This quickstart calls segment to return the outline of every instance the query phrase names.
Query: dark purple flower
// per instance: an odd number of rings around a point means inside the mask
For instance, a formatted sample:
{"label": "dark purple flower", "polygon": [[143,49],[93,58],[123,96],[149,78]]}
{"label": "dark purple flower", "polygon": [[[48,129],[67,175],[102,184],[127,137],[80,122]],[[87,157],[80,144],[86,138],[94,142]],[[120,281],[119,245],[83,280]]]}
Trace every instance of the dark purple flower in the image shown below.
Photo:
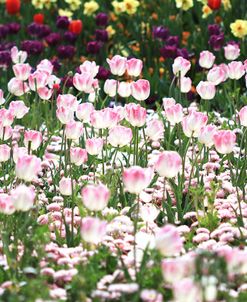
{"label": "dark purple flower", "polygon": [[107,26],[108,22],[108,15],[102,12],[101,12],[97,14],[96,17],[96,25],[99,26],[105,26],[103,27]]}
{"label": "dark purple flower", "polygon": [[37,55],[41,53],[42,53],[44,47],[42,43],[42,42],[35,40],[26,40],[21,43],[21,49],[26,51],[29,54],[33,55]]}
{"label": "dark purple flower", "polygon": [[58,57],[62,59],[69,59],[73,57],[76,51],[75,47],[71,45],[60,45],[62,46],[58,46],[57,49]]}
{"label": "dark purple flower", "polygon": [[220,26],[217,24],[211,24],[209,25],[208,26],[208,32],[210,36],[215,35],[219,35],[221,32]]}
{"label": "dark purple flower", "polygon": [[57,58],[53,58],[51,61],[52,65],[53,63],[54,71],[59,71],[60,67],[61,69],[61,64]]}
{"label": "dark purple flower", "polygon": [[10,23],[7,25],[9,30],[10,35],[11,34],[15,34],[18,33],[21,27],[21,25],[19,23],[13,22],[11,23]]}
{"label": "dark purple flower", "polygon": [[178,47],[179,45],[179,37],[177,36],[169,36],[166,40],[166,45],[173,46],[174,46]]}
{"label": "dark purple flower", "polygon": [[50,33],[45,39],[47,43],[51,46],[55,46],[56,45],[60,42],[62,38],[60,34],[58,33]]}
{"label": "dark purple flower", "polygon": [[5,50],[11,50],[12,47],[16,46],[16,43],[14,42],[5,42],[1,44],[0,45],[0,51]]}
{"label": "dark purple flower", "polygon": [[91,41],[87,43],[87,52],[93,54],[98,54],[100,50],[101,46],[101,43],[97,41]]}
{"label": "dark purple flower", "polygon": [[96,78],[100,80],[104,80],[108,79],[111,74],[110,70],[107,69],[102,66],[99,66],[98,75],[97,73]]}
{"label": "dark purple flower", "polygon": [[8,36],[9,30],[8,26],[4,25],[0,25],[0,39],[2,39],[6,38],[7,34]]}
{"label": "dark purple flower", "polygon": [[51,30],[49,26],[47,25],[35,23],[31,23],[27,28],[28,33],[32,36],[37,36],[39,38],[43,38],[47,36],[51,33]]}
{"label": "dark purple flower", "polygon": [[156,38],[160,39],[165,40],[167,39],[170,33],[169,29],[163,26],[155,26],[154,28],[153,26],[152,34],[153,32],[153,37]]}
{"label": "dark purple flower", "polygon": [[223,33],[219,35],[212,35],[209,40],[209,44],[215,51],[219,51],[223,46],[224,44],[224,35]]}
{"label": "dark purple flower", "polygon": [[96,39],[97,41],[106,42],[108,41],[108,32],[106,30],[96,29],[95,31]]}
{"label": "dark purple flower", "polygon": [[56,22],[56,26],[61,29],[67,29],[69,25],[70,21],[69,21],[68,17],[64,16],[58,16]]}
{"label": "dark purple flower", "polygon": [[78,35],[76,35],[76,34],[69,31],[66,31],[64,34],[64,40],[71,44],[75,44],[76,41],[78,37]]}
{"label": "dark purple flower", "polygon": [[182,49],[177,49],[177,56],[180,56],[186,59],[189,59],[189,54],[186,48],[180,48]]}
{"label": "dark purple flower", "polygon": [[236,45],[240,46],[241,42],[240,44],[240,41],[236,42],[238,41],[231,40],[227,42],[227,46],[228,45],[230,44],[231,45]]}
{"label": "dark purple flower", "polygon": [[64,85],[69,88],[69,87],[73,87],[73,77],[69,76],[66,76],[64,77],[61,79],[62,85],[66,84]]}
{"label": "dark purple flower", "polygon": [[162,57],[167,58],[176,58],[177,54],[177,48],[176,46],[172,46],[168,45],[169,46],[164,46],[160,49],[160,53]]}
{"label": "dark purple flower", "polygon": [[0,51],[0,66],[8,67],[11,63],[12,62],[11,57],[10,51],[4,50],[5,51]]}

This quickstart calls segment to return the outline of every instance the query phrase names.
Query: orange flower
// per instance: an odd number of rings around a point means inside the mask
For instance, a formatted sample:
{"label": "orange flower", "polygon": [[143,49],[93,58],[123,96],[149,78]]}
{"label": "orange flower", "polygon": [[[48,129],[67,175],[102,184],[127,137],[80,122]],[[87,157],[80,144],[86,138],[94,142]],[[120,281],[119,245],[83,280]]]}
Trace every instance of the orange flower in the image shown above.
{"label": "orange flower", "polygon": [[161,63],[165,61],[166,60],[162,57],[160,57],[159,59],[159,63],[160,61]]}
{"label": "orange flower", "polygon": [[176,16],[175,15],[171,15],[170,17],[169,15],[169,20],[173,21],[176,20]]}
{"label": "orange flower", "polygon": [[43,24],[44,22],[44,14],[40,13],[38,13],[33,16],[33,21],[38,24]]}
{"label": "orange flower", "polygon": [[152,17],[154,20],[158,20],[158,16],[157,13],[152,13]]}
{"label": "orange flower", "polygon": [[72,20],[69,25],[69,31],[75,34],[79,35],[81,32],[83,28],[83,24],[81,20]]}
{"label": "orange flower", "polygon": [[21,4],[20,0],[6,0],[6,9],[7,13],[11,15],[15,15],[15,14],[19,13],[21,5]]}
{"label": "orange flower", "polygon": [[222,22],[222,18],[220,16],[216,16],[215,19],[215,23],[220,24]]}

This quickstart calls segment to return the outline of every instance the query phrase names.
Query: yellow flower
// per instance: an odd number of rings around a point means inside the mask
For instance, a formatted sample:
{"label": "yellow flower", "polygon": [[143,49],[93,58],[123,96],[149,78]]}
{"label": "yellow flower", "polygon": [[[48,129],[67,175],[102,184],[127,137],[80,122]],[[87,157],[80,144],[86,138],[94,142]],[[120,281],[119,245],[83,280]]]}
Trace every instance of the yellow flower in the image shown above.
{"label": "yellow flower", "polygon": [[35,8],[40,9],[47,8],[47,9],[51,8],[51,5],[57,1],[55,0],[32,0],[32,4]]}
{"label": "yellow flower", "polygon": [[84,6],[84,14],[90,16],[96,11],[99,9],[99,6],[97,2],[93,0],[90,1],[85,3]]}
{"label": "yellow flower", "polygon": [[59,16],[65,16],[69,18],[71,18],[73,14],[71,11],[62,9],[59,9],[58,12]]}
{"label": "yellow flower", "polygon": [[108,34],[109,38],[111,38],[116,32],[116,30],[110,25],[108,26],[107,26],[106,30]]}
{"label": "yellow flower", "polygon": [[65,2],[69,4],[71,10],[74,11],[78,10],[81,4],[81,1],[79,0],[65,0]]}
{"label": "yellow flower", "polygon": [[230,0],[222,0],[222,4],[223,4],[225,10],[230,10],[232,7]]}
{"label": "yellow flower", "polygon": [[193,7],[193,0],[175,0],[176,2],[176,6],[177,8],[181,8],[182,10],[186,11],[190,8]]}
{"label": "yellow flower", "polygon": [[140,4],[139,1],[135,0],[124,0],[123,3],[125,7],[125,11],[130,15],[135,14],[137,10],[137,8]]}
{"label": "yellow flower", "polygon": [[204,5],[202,9],[203,14],[202,17],[203,18],[205,19],[206,18],[212,13],[212,9],[207,5]]}
{"label": "yellow flower", "polygon": [[125,8],[124,2],[113,1],[112,3],[113,9],[114,7],[114,11],[116,14],[120,14],[124,12],[125,12],[126,6]]}
{"label": "yellow flower", "polygon": [[230,24],[231,31],[234,36],[240,38],[242,38],[247,35],[247,20],[245,20],[237,19],[235,22]]}
{"label": "yellow flower", "polygon": [[200,2],[205,5],[207,4],[208,0],[198,0],[196,1]]}

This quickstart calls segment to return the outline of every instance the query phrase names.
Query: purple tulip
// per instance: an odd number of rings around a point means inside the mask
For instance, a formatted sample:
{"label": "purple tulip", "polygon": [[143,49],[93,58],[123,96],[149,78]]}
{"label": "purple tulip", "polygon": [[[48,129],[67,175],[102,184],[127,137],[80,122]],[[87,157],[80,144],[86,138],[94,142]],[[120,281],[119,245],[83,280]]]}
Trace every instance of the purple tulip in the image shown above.
{"label": "purple tulip", "polygon": [[71,45],[62,45],[57,48],[58,57],[62,59],[69,59],[73,57],[76,51],[75,47]]}
{"label": "purple tulip", "polygon": [[96,78],[100,80],[104,80],[108,79],[111,74],[110,70],[107,69],[102,66],[99,66],[98,75],[97,73]]}
{"label": "purple tulip", "polygon": [[169,37],[170,32],[169,29],[163,26],[155,26],[154,28],[153,26],[152,34],[153,32],[153,37],[156,38],[160,39],[165,40]]}
{"label": "purple tulip", "polygon": [[69,25],[70,21],[69,21],[68,17],[64,16],[58,16],[56,22],[57,29],[58,28],[63,29],[67,29]]}
{"label": "purple tulip", "polygon": [[97,41],[106,42],[108,41],[108,32],[106,30],[96,29],[95,31],[96,39]]}
{"label": "purple tulip", "polygon": [[98,54],[100,50],[101,46],[101,43],[97,41],[90,41],[92,42],[88,42],[87,47],[87,52],[93,54]]}
{"label": "purple tulip", "polygon": [[175,46],[171,46],[167,45],[169,46],[164,46],[160,49],[160,53],[162,57],[167,58],[175,58],[177,55],[177,47]]}
{"label": "purple tulip", "polygon": [[42,43],[42,42],[35,40],[26,40],[21,43],[21,49],[27,51],[27,53],[33,55],[37,55],[41,53],[42,53],[44,47]]}
{"label": "purple tulip", "polygon": [[96,17],[96,24],[97,26],[101,26],[103,27],[107,26],[108,22],[108,15],[102,12],[101,12],[97,14]]}
{"label": "purple tulip", "polygon": [[62,39],[60,34],[58,33],[50,33],[45,39],[47,43],[51,46],[54,46],[58,44],[61,40]]}
{"label": "purple tulip", "polygon": [[223,33],[219,35],[212,35],[209,40],[209,44],[215,51],[219,51],[223,46],[224,44],[224,35]]}
{"label": "purple tulip", "polygon": [[75,44],[76,41],[78,37],[79,36],[69,31],[66,31],[64,34],[64,40],[71,44]]}

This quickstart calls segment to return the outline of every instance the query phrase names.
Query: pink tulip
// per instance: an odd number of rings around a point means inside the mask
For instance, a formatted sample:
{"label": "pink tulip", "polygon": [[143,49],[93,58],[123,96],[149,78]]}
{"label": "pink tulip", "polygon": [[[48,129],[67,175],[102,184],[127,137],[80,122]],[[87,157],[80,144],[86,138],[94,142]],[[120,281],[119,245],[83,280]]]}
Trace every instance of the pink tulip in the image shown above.
{"label": "pink tulip", "polygon": [[87,102],[85,103],[79,104],[76,111],[76,117],[81,121],[85,123],[89,123],[90,121],[90,116],[93,111],[94,111],[94,107],[92,103]]}
{"label": "pink tulip", "polygon": [[0,162],[4,162],[9,160],[10,156],[11,149],[8,145],[4,144],[1,144],[0,147]]}
{"label": "pink tulip", "polygon": [[94,61],[92,62],[86,60],[86,61],[82,62],[84,63],[80,65],[79,68],[82,74],[83,73],[89,73],[93,78],[98,74],[99,66],[98,67]]}
{"label": "pink tulip", "polygon": [[71,163],[76,164],[74,165],[79,166],[85,163],[88,159],[87,152],[86,150],[79,147],[73,147],[75,148],[70,148],[70,157]]}
{"label": "pink tulip", "polygon": [[176,76],[184,77],[186,73],[190,70],[191,65],[190,61],[187,60],[180,56],[176,58],[175,59],[173,65],[172,64],[173,74]]}
{"label": "pink tulip", "polygon": [[41,87],[43,88],[39,88],[37,91],[37,92],[39,96],[42,100],[47,100],[51,99],[53,93],[53,89],[50,89],[46,87]]}
{"label": "pink tulip", "polygon": [[90,138],[92,139],[87,139],[86,142],[86,151],[91,155],[97,155],[101,153],[103,148],[103,139],[99,138]]}
{"label": "pink tulip", "polygon": [[78,106],[78,103],[76,97],[70,94],[60,94],[57,98],[56,102],[57,108],[62,108],[60,107],[67,108],[71,111],[76,111]]}
{"label": "pink tulip", "polygon": [[30,90],[27,84],[22,82],[23,81],[16,79],[18,78],[12,78],[8,83],[8,91],[12,94],[16,96],[21,96]]}
{"label": "pink tulip", "polygon": [[81,122],[77,121],[71,121],[67,123],[65,127],[65,135],[67,139],[76,140],[78,140],[83,134],[83,124]]}
{"label": "pink tulip", "polygon": [[119,82],[118,85],[118,93],[121,97],[126,98],[128,98],[131,94],[132,90],[131,92],[131,83],[125,82]]}
{"label": "pink tulip", "polygon": [[22,119],[24,116],[25,115],[29,112],[29,108],[27,107],[23,101],[11,101],[9,105],[9,109],[15,117],[15,118],[20,119]]}
{"label": "pink tulip", "polygon": [[221,63],[223,64],[218,65],[218,68],[219,66],[224,73],[224,77],[222,81],[223,82],[227,80],[228,79],[228,75],[229,69],[227,64]]}
{"label": "pink tulip", "polygon": [[215,85],[211,82],[204,81],[200,81],[198,85],[196,86],[196,90],[198,94],[199,94],[202,99],[206,100],[210,100],[214,98],[216,93],[216,89]]}
{"label": "pink tulip", "polygon": [[11,57],[12,61],[14,64],[23,63],[26,61],[27,57],[27,52],[25,51],[18,51],[18,48],[15,46],[11,48]]}
{"label": "pink tulip", "polygon": [[0,139],[6,141],[12,137],[12,133],[13,133],[11,126],[3,126],[3,124],[0,120]]}
{"label": "pink tulip", "polygon": [[165,110],[165,115],[167,119],[171,124],[172,125],[174,125],[181,122],[183,119],[183,109],[182,105],[178,104],[177,104],[169,106]]}
{"label": "pink tulip", "polygon": [[160,176],[168,178],[172,178],[176,176],[178,176],[177,175],[181,169],[182,165],[182,160],[180,155],[175,151],[163,151],[163,152],[159,154],[158,158],[155,164],[155,168],[157,172],[158,172]]}
{"label": "pink tulip", "polygon": [[14,147],[13,150],[13,159],[15,164],[16,164],[19,158],[25,155],[28,155],[28,151],[26,147]]}
{"label": "pink tulip", "polygon": [[143,66],[143,62],[142,61],[138,59],[132,58],[127,61],[127,71],[130,76],[137,77],[141,74]]}
{"label": "pink tulip", "polygon": [[97,218],[91,217],[86,217],[82,219],[81,224],[81,235],[83,240],[89,243],[95,244],[99,244],[102,240],[106,233],[107,222],[105,221],[103,221]]}
{"label": "pink tulip", "polygon": [[243,107],[242,107],[240,111],[239,110],[239,115],[240,123],[242,126],[247,127],[247,105]]}
{"label": "pink tulip", "polygon": [[0,193],[0,213],[2,213],[6,215],[11,215],[15,212],[15,208],[13,204],[12,198],[8,194]]}
{"label": "pink tulip", "polygon": [[39,71],[48,73],[50,75],[52,74],[54,66],[53,65],[50,60],[46,59],[44,59],[37,65],[36,70],[38,70]]}
{"label": "pink tulip", "polygon": [[150,223],[154,222],[154,221],[157,217],[159,215],[160,211],[155,205],[147,203],[147,204],[142,205],[140,208],[140,215],[143,221],[146,222]]}
{"label": "pink tulip", "polygon": [[6,100],[4,98],[4,94],[2,89],[0,89],[0,106],[4,104]]}
{"label": "pink tulip", "polygon": [[216,66],[209,70],[209,71],[207,75],[207,80],[215,85],[219,85],[221,83],[225,81],[225,70],[219,66]]}
{"label": "pink tulip", "polygon": [[15,189],[11,190],[11,196],[13,203],[14,206],[17,211],[21,211],[25,212],[29,210],[33,207],[35,196],[34,188],[26,186],[25,184],[22,184],[18,186]]}
{"label": "pink tulip", "polygon": [[125,106],[125,118],[132,126],[137,127],[143,127],[146,121],[146,109],[142,107],[138,104],[131,103],[126,105]]}
{"label": "pink tulip", "polygon": [[85,73],[78,74],[80,73],[76,73],[73,78],[73,84],[77,90],[82,92],[89,93],[93,91],[93,78],[91,74],[89,73],[83,72]]}
{"label": "pink tulip", "polygon": [[199,64],[202,68],[209,69],[213,66],[215,59],[215,57],[211,52],[207,51],[203,51],[200,53]]}
{"label": "pink tulip", "polygon": [[150,84],[148,80],[142,79],[140,79],[136,81],[131,83],[131,91],[132,95],[135,99],[139,101],[143,101],[147,99],[149,97],[150,93]]}
{"label": "pink tulip", "polygon": [[67,124],[73,121],[74,119],[74,111],[68,108],[60,107],[56,110],[56,115],[59,120],[62,124]]}
{"label": "pink tulip", "polygon": [[164,127],[163,122],[157,119],[152,119],[147,123],[147,127],[145,128],[145,132],[148,138],[153,141],[157,141],[163,138],[164,134]]}
{"label": "pink tulip", "polygon": [[42,142],[42,135],[39,131],[31,130],[26,130],[24,136],[24,144],[27,149],[30,145],[31,150],[37,150],[41,144]]}
{"label": "pink tulip", "polygon": [[171,106],[176,104],[176,102],[174,98],[167,98],[165,97],[161,100],[163,101],[163,105],[164,109],[165,109]]}
{"label": "pink tulip", "polygon": [[132,130],[129,128],[122,126],[116,126],[111,129],[110,130],[108,138],[108,142],[114,147],[122,147],[127,145],[131,142],[132,138]]}
{"label": "pink tulip", "polygon": [[156,248],[160,251],[162,255],[167,257],[176,255],[177,254],[181,253],[183,247],[183,243],[178,231],[176,227],[172,225],[168,224],[158,230],[155,235],[156,241]]}
{"label": "pink tulip", "polygon": [[198,141],[203,144],[207,147],[212,147],[214,143],[213,138],[213,137],[217,130],[217,127],[214,125],[212,123],[201,128],[200,133],[198,137]]}
{"label": "pink tulip", "polygon": [[110,192],[108,188],[104,185],[102,184],[98,184],[100,185],[88,185],[83,188],[81,192],[82,201],[85,207],[91,211],[100,211],[104,209],[106,207],[110,197]]}
{"label": "pink tulip", "polygon": [[13,69],[15,76],[18,80],[25,81],[26,81],[31,73],[31,69],[32,69],[30,65],[27,63],[19,63],[21,64],[17,64],[13,65]]}
{"label": "pink tulip", "polygon": [[14,115],[12,111],[9,109],[2,108],[1,110],[0,108],[0,122],[3,127],[9,126],[13,123],[14,119]]}
{"label": "pink tulip", "polygon": [[232,152],[235,145],[236,140],[236,136],[235,133],[230,130],[220,130],[216,132],[213,137],[214,144],[217,151],[222,154],[228,154]]}
{"label": "pink tulip", "polygon": [[111,97],[112,97],[116,96],[117,90],[117,81],[113,79],[107,79],[104,84],[104,92]]}
{"label": "pink tulip", "polygon": [[183,256],[178,258],[164,259],[162,262],[162,270],[163,276],[165,280],[166,281],[172,284],[176,283],[176,282],[181,280],[192,275],[194,273],[195,267],[195,263],[194,259],[190,256]]}
{"label": "pink tulip", "polygon": [[203,300],[202,296],[202,292],[198,286],[192,279],[188,278],[187,278],[180,281],[174,283],[174,287],[173,291],[174,297],[176,302],[202,302]]}
{"label": "pink tulip", "polygon": [[192,84],[192,82],[190,78],[188,77],[182,77],[180,81],[181,81],[180,85],[180,89],[182,93],[187,93],[191,90]]}
{"label": "pink tulip", "polygon": [[138,166],[132,166],[132,167],[124,169],[123,176],[123,182],[126,190],[130,193],[136,194],[140,194],[145,188],[147,188],[151,181],[153,176],[153,170],[150,168],[142,168]]}
{"label": "pink tulip", "polygon": [[228,76],[230,79],[234,79],[237,80],[241,78],[245,73],[245,68],[242,62],[238,61],[232,61],[232,62],[228,64]]}
{"label": "pink tulip", "polygon": [[96,111],[96,110],[91,113],[90,116],[90,120],[91,124],[94,128],[101,129],[111,128],[117,125],[120,119],[120,117],[118,113],[111,108],[107,108],[100,110]]}
{"label": "pink tulip", "polygon": [[41,159],[33,155],[23,155],[18,158],[15,169],[16,174],[17,178],[21,179],[27,182],[30,182],[36,179],[39,172],[41,172]]}
{"label": "pink tulip", "polygon": [[[72,183],[71,178],[67,177],[63,177],[59,182],[59,190],[62,195],[67,196],[71,196],[72,194]],[[73,185],[74,187],[74,184]]]}
{"label": "pink tulip", "polygon": [[113,59],[108,59],[106,60],[110,67],[110,70],[113,75],[121,76],[125,73],[127,65],[127,59],[119,55],[116,55],[111,58]]}
{"label": "pink tulip", "polygon": [[42,88],[46,86],[48,82],[48,80],[49,74],[47,72],[43,71],[36,70],[34,73],[30,74],[29,78],[28,79],[29,86],[32,91],[36,91],[40,88]]}
{"label": "pink tulip", "polygon": [[226,59],[232,61],[232,60],[236,60],[239,57],[240,53],[240,49],[238,44],[236,43],[232,44],[227,44],[224,48],[224,54]]}
{"label": "pink tulip", "polygon": [[208,119],[207,115],[201,112],[192,111],[189,115],[183,118],[182,125],[184,134],[188,137],[194,136],[192,137],[198,137],[203,126],[204,127],[207,123]]}

